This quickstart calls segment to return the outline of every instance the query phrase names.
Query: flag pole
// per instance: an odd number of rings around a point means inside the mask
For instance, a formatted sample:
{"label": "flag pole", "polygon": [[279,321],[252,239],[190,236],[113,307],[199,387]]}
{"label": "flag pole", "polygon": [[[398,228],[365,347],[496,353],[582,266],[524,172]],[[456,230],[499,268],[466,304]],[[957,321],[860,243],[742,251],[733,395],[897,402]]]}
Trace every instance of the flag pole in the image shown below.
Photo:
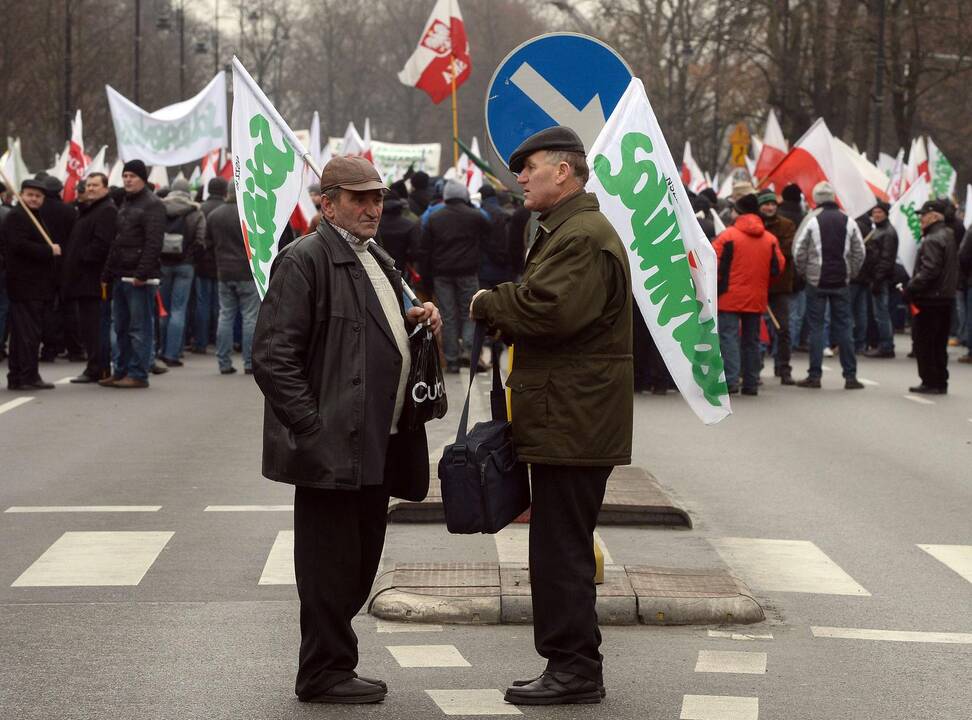
{"label": "flag pole", "polygon": [[453,131],[454,167],[458,168],[459,153],[458,142],[458,126],[457,103],[456,70],[455,56],[451,54],[451,84]]}

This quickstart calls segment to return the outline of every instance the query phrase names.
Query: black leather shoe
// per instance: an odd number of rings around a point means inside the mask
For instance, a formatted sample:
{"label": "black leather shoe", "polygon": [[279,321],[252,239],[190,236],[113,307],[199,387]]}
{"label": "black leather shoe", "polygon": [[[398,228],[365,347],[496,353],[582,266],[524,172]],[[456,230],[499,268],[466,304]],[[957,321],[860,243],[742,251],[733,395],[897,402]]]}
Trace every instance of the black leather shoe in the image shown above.
{"label": "black leather shoe", "polygon": [[849,390],[864,389],[865,386],[859,381],[855,378],[849,378],[845,380],[845,389]]}
{"label": "black leather shoe", "polygon": [[947,389],[945,388],[934,387],[923,384],[917,386],[909,387],[909,392],[916,394],[933,394],[942,395],[947,394]]}
{"label": "black leather shoe", "polygon": [[168,372],[168,368],[162,366],[155,362],[149,368],[150,372],[155,375],[159,375],[164,374]]}
{"label": "black leather shoe", "polygon": [[355,677],[341,682],[333,686],[321,695],[299,697],[300,702],[343,704],[365,704],[381,702],[385,697],[387,693],[386,689],[360,678]]}
{"label": "black leather shoe", "polygon": [[506,690],[505,701],[517,705],[599,704],[601,700],[601,694],[597,683],[573,674],[548,671],[527,685],[512,686]]}
{"label": "black leather shoe", "polygon": [[795,381],[790,373],[785,373],[780,376],[781,385],[787,386],[791,386],[795,385]]}
{"label": "black leather shoe", "polygon": [[741,395],[754,396],[758,396],[758,388],[747,388],[743,387],[741,391]]}
{"label": "black leather shoe", "polygon": [[26,383],[21,386],[21,389],[26,390],[47,390],[55,388],[54,384],[45,382],[42,380],[38,380],[30,383]]}
{"label": "black leather shoe", "polygon": [[[514,680],[511,686],[517,688],[529,685],[541,679],[542,675],[537,677],[523,680]],[[599,681],[597,685],[601,698],[606,697],[606,690],[603,684],[603,681]]]}
{"label": "black leather shoe", "polygon": [[379,687],[383,690],[387,692],[387,686],[385,682],[379,679],[375,679],[362,676],[358,675],[358,679],[371,684]]}
{"label": "black leather shoe", "polygon": [[68,381],[72,384],[88,384],[97,382],[97,379],[85,374],[82,374],[76,377],[72,378]]}
{"label": "black leather shoe", "polygon": [[808,377],[803,380],[795,382],[795,386],[804,388],[821,389],[821,383],[819,378],[814,378]]}
{"label": "black leather shoe", "polygon": [[159,356],[159,359],[168,367],[181,367],[185,364],[177,358],[168,358],[164,356]]}

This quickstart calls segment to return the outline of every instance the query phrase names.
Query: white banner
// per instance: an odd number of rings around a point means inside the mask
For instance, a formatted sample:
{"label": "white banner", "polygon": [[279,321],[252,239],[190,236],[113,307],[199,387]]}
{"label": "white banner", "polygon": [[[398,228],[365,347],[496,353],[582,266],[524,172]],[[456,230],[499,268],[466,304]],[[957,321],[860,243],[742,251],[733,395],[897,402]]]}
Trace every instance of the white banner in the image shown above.
{"label": "white banner", "polygon": [[627,251],[632,279],[632,292],[660,352],[685,401],[705,424],[716,423],[731,413],[717,326],[717,256],[703,233],[683,187],[679,173],[640,80],[634,77],[611,116],[588,152],[588,161],[593,171],[586,188],[596,194],[601,208],[619,235]]}
{"label": "white banner", "polygon": [[148,113],[106,84],[106,90],[116,135],[119,156],[124,162],[138,158],[148,165],[172,166],[196,161],[212,149],[227,146],[226,101],[226,74],[221,71],[201,92],[191,99]]}
{"label": "white banner", "polygon": [[896,231],[898,236],[898,260],[910,276],[913,272],[918,247],[922,239],[920,217],[917,212],[930,197],[931,187],[925,176],[921,175],[891,208],[889,212],[889,221]]}
{"label": "white banner", "polygon": [[[395,179],[402,177],[409,166],[413,164],[415,171],[423,171],[432,176],[438,176],[440,167],[441,143],[411,144],[392,143],[377,141],[371,141],[371,150],[374,164],[378,167],[382,168]],[[327,147],[332,156],[340,156],[344,138],[329,137]]]}

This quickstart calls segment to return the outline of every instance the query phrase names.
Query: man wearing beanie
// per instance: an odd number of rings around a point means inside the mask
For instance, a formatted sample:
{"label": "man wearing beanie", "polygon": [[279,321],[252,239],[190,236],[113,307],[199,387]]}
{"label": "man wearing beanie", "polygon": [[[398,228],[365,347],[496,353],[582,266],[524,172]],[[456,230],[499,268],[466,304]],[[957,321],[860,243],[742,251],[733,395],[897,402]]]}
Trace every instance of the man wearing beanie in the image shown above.
{"label": "man wearing beanie", "polygon": [[[880,200],[870,212],[873,228],[865,239],[865,258],[861,269],[855,278],[852,287],[852,304],[855,327],[854,334],[856,348],[869,358],[895,358],[893,331],[888,305],[890,286],[894,275],[898,246],[898,236],[888,217],[890,205]],[[878,337],[878,346],[874,349],[866,349],[867,337],[867,302],[869,295],[873,303],[874,318]]]}
{"label": "man wearing beanie", "polygon": [[[421,252],[425,260],[423,274],[428,273],[433,277],[434,293],[443,318],[443,347],[448,373],[459,372],[460,350],[458,340],[461,330],[463,359],[469,354],[473,342],[474,324],[468,316],[470,300],[479,288],[478,273],[480,262],[480,248],[488,241],[491,230],[487,217],[479,210],[470,206],[468,192],[464,184],[449,179],[443,189],[444,207],[431,214],[423,230]],[[478,358],[470,358],[470,362],[478,362]]]}
{"label": "man wearing beanie", "polygon": [[796,383],[801,388],[821,388],[821,382],[824,338],[823,334],[825,310],[829,305],[831,314],[831,337],[836,340],[846,389],[861,389],[865,387],[856,378],[857,365],[852,334],[848,281],[859,272],[864,259],[864,245],[857,223],[840,210],[833,185],[823,180],[813,188],[813,200],[819,212],[805,222],[795,241],[793,254],[797,273],[807,281],[807,320],[809,328],[809,368],[807,378]]}
{"label": "man wearing beanie", "polygon": [[716,238],[712,246],[718,256],[718,325],[726,379],[730,394],[738,392],[741,372],[743,395],[758,395],[759,369],[759,335],[760,319],[767,309],[768,290],[771,278],[779,277],[786,265],[776,237],[766,231],[760,215],[760,203],[755,194],[747,194],[736,200],[734,207],[737,217],[735,223]]}
{"label": "man wearing beanie", "polygon": [[162,201],[147,188],[148,173],[144,163],[137,159],[126,162],[122,173],[125,195],[117,220],[118,231],[110,250],[104,279],[112,284],[112,312],[118,347],[118,362],[111,377],[99,382],[101,386],[125,389],[148,388],[148,371],[153,362],[152,353],[154,342],[155,285],[161,275],[160,257],[166,225],[166,212]]}
{"label": "man wearing beanie", "polygon": [[779,214],[777,198],[772,190],[764,190],[758,195],[759,213],[767,231],[776,237],[784,260],[783,271],[771,281],[769,288],[769,308],[776,322],[773,326],[775,331],[776,343],[774,361],[775,374],[783,385],[793,385],[791,364],[790,307],[793,294],[794,272],[792,251],[796,227],[791,221]]}

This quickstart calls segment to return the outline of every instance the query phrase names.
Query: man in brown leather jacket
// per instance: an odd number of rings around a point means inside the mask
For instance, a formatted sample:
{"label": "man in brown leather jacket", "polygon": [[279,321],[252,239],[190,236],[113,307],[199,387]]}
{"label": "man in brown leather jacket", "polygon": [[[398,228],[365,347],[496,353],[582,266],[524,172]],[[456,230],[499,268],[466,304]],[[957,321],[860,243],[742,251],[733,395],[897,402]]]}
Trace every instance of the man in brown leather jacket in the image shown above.
{"label": "man in brown leather jacket", "polygon": [[432,303],[403,312],[400,273],[379,263],[366,248],[377,230],[385,187],[373,165],[363,158],[332,158],[321,175],[323,220],[315,231],[288,244],[275,260],[255,331],[252,360],[255,378],[265,396],[263,474],[270,479],[295,485],[294,514],[294,558],[300,606],[301,642],[295,692],[301,701],[350,704],[380,702],[387,692],[384,682],[358,677],[355,670],[358,661],[357,640],[350,623],[367,599],[378,567],[384,541],[389,495],[420,501],[428,491],[429,465],[425,428],[409,432],[399,424],[410,360],[406,328],[427,320],[436,332],[442,323]]}

